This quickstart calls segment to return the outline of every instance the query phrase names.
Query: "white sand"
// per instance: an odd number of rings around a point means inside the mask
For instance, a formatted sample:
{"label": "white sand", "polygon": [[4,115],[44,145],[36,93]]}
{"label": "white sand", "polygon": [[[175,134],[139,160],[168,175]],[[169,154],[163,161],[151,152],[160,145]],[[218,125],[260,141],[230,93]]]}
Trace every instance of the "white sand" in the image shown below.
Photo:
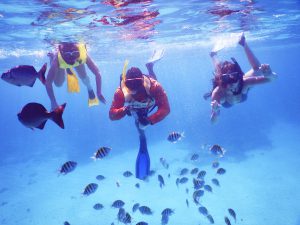
{"label": "white sand", "polygon": [[[185,167],[191,169],[195,167],[206,170],[207,174],[205,179],[213,188],[213,193],[206,192],[201,202],[209,211],[215,220],[215,224],[224,224],[224,215],[228,216],[234,225],[233,219],[228,215],[227,208],[233,208],[237,215],[237,224],[254,225],[258,224],[271,225],[298,225],[300,212],[299,202],[300,198],[299,189],[299,148],[300,144],[299,135],[299,129],[285,125],[279,124],[270,135],[273,145],[272,150],[257,149],[249,150],[245,159],[239,163],[235,162],[230,154],[230,148],[221,162],[221,166],[227,170],[226,174],[220,176],[210,167],[214,157],[200,151],[201,143],[192,150],[187,149],[184,140],[176,144],[166,142],[149,146],[152,167],[157,173],[147,181],[140,181],[133,177],[126,178],[121,174],[127,170],[134,171],[137,152],[132,151],[119,155],[113,149],[110,155],[105,159],[83,165],[79,163],[75,171],[64,176],[58,176],[56,171],[63,162],[73,159],[48,157],[45,161],[33,161],[22,164],[1,166],[0,203],[0,224],[20,224],[25,225],[29,224],[48,225],[61,224],[65,221],[69,221],[71,225],[89,225],[100,224],[109,225],[113,222],[118,225],[116,218],[118,210],[110,207],[114,200],[121,199],[126,203],[125,208],[133,217],[133,224],[143,220],[153,225],[160,224],[161,212],[166,206],[175,210],[175,214],[170,217],[169,224],[174,225],[190,225],[209,224],[208,220],[199,213],[192,199],[193,192],[191,175],[188,175],[190,179],[188,184],[176,186],[175,181],[179,174],[180,169]],[[154,212],[153,216],[142,215],[138,212],[132,213],[132,205],[137,202],[150,207]],[[85,186],[92,182],[98,183],[99,187],[95,194],[85,197],[80,194]],[[197,163],[189,161],[189,157],[198,149],[201,157]],[[159,160],[160,156],[166,158],[170,165],[168,170],[164,169]],[[161,174],[165,180],[166,186],[161,189],[157,179],[157,174]],[[214,176],[220,180],[221,187],[214,186],[210,181]],[[93,205],[98,202],[104,205],[104,209],[98,211],[93,209]],[[105,175],[106,179],[98,182],[95,177],[99,174]],[[139,190],[134,186],[137,182],[141,184]],[[186,198],[189,202],[190,208],[185,205]],[[170,172],[171,178],[166,177]],[[185,192],[189,187],[189,194]],[[115,183],[119,182],[120,188]]]}

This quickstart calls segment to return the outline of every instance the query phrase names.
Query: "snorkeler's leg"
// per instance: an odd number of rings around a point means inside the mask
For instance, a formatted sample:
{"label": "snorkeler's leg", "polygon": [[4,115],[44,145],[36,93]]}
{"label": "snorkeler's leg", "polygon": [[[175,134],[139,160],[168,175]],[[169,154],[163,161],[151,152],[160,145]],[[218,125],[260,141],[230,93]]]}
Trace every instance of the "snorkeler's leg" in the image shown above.
{"label": "snorkeler's leg", "polygon": [[65,80],[65,70],[60,68],[59,69],[58,67],[57,72],[54,78],[54,83],[57,87],[61,87],[63,84]]}
{"label": "snorkeler's leg", "polygon": [[86,71],[84,64],[82,64],[76,67],[75,68],[76,71],[79,77],[87,88],[88,92],[89,91],[93,90],[90,82],[90,79],[87,74]]}
{"label": "snorkeler's leg", "polygon": [[165,50],[163,49],[158,49],[154,50],[154,51],[152,55],[146,64],[146,65],[148,72],[149,76],[154,79],[157,80],[156,74],[154,72],[153,67],[155,63],[163,58]]}
{"label": "snorkeler's leg", "polygon": [[254,54],[248,45],[245,38],[244,33],[243,33],[239,42],[239,44],[243,47],[249,62],[251,65],[253,70],[258,70],[260,66],[261,65],[259,61]]}
{"label": "snorkeler's leg", "polygon": [[147,65],[146,66],[148,71],[149,77],[153,78],[153,79],[157,80],[156,74],[155,74],[153,69],[154,63],[150,62],[149,62],[145,64]]}

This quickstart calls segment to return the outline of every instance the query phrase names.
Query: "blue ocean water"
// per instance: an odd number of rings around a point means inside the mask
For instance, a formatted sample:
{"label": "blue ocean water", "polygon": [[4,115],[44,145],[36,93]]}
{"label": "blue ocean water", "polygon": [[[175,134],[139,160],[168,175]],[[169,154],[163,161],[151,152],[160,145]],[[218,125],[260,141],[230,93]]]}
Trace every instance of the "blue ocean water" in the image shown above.
{"label": "blue ocean water", "polygon": [[[71,225],[118,224],[117,216],[118,210],[110,206],[117,199],[125,202],[124,209],[131,215],[133,224],[143,221],[153,225],[161,224],[161,213],[164,208],[174,209],[174,214],[170,216],[168,224],[202,225],[212,223],[197,210],[200,205],[206,207],[215,224],[225,224],[225,215],[234,224],[234,218],[228,214],[228,207],[236,211],[236,224],[300,225],[299,192],[300,108],[298,97],[300,93],[299,34],[300,3],[295,0],[281,2],[265,1],[184,1],[108,1],[66,1],[36,0],[28,2],[14,0],[0,2],[0,73],[18,65],[33,65],[38,71],[44,63],[49,61],[47,54],[60,41],[81,41],[87,43],[88,52],[100,69],[102,77],[102,89],[108,103],[89,108],[87,104],[88,96],[81,82],[81,93],[67,94],[67,86],[54,89],[59,104],[67,103],[63,117],[66,129],[62,129],[49,120],[43,130],[26,128],[18,120],[17,115],[28,102],[38,102],[50,110],[50,103],[44,86],[38,80],[32,87],[17,87],[0,80],[1,111],[0,116],[0,218],[1,224],[63,224],[67,220]],[[146,64],[154,49],[165,48],[164,58],[155,64],[155,71],[160,82],[168,94],[171,112],[163,121],[147,128],[146,133],[152,168],[156,173],[144,182],[132,177],[125,178],[122,173],[128,170],[134,173],[139,144],[138,136],[132,117],[126,117],[119,121],[109,121],[108,113],[125,59],[129,59],[129,66],[137,66],[146,74]],[[236,58],[244,71],[251,69],[242,48],[231,41],[243,31],[251,48],[262,63],[268,63],[279,76],[276,81],[251,89],[247,101],[228,109],[222,109],[220,119],[217,124],[210,124],[210,103],[201,97],[211,88],[212,69],[209,54],[215,43],[224,40],[226,47],[219,52],[221,59]],[[175,185],[182,168],[192,169],[196,167],[207,172],[205,182],[213,187],[212,193],[206,191],[198,206],[193,202],[192,174],[185,175],[190,180],[185,184]],[[113,149],[105,159],[94,162],[90,157],[100,146],[109,146]],[[69,159],[79,163],[74,172],[59,176],[58,168]],[[225,157],[217,158],[209,153],[208,146],[219,143],[226,151]],[[132,213],[132,206],[136,203],[148,206],[153,210],[153,215],[143,215],[138,211]],[[184,132],[185,138],[174,144],[167,141],[167,135],[173,131]],[[87,197],[80,194],[88,183],[96,183],[100,186],[95,193]],[[223,175],[218,175],[211,165],[216,159],[227,172]],[[157,174],[163,175],[166,186],[159,188]],[[169,164],[168,170],[159,162],[162,156]],[[104,208],[98,211],[92,207],[97,203],[103,204]],[[211,183],[212,177],[220,181],[220,188]],[[197,162],[189,160],[194,153],[199,154]],[[97,180],[96,176],[101,174],[107,177],[102,181]],[[94,75],[89,73],[94,87]]]}

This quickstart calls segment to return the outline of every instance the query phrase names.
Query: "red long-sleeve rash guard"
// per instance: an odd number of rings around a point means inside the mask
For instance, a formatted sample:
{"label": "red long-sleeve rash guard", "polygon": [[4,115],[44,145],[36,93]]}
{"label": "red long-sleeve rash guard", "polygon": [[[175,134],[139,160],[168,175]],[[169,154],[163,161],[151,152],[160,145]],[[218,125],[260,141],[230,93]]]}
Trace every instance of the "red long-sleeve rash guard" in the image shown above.
{"label": "red long-sleeve rash guard", "polygon": [[[156,104],[158,108],[156,112],[150,116],[148,118],[151,124],[155,124],[163,119],[169,114],[170,110],[168,99],[166,94],[164,90],[160,84],[156,81],[152,79],[150,79],[151,83],[151,87],[149,93],[152,98],[154,98]],[[126,113],[123,108],[125,103],[125,98],[123,93],[120,87],[115,91],[114,98],[109,112],[109,116],[111,120],[118,120],[122,118],[126,115]],[[146,95],[144,96],[139,96],[135,99],[140,100],[141,100],[147,97]]]}

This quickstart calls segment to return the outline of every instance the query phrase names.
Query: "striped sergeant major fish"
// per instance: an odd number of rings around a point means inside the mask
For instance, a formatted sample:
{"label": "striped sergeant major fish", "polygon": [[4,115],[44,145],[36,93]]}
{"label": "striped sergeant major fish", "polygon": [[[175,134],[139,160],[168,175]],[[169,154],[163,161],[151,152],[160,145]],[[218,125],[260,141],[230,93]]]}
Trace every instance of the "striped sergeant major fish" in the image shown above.
{"label": "striped sergeant major fish", "polygon": [[84,190],[82,194],[86,196],[90,196],[89,195],[94,193],[97,189],[98,188],[98,184],[94,183],[91,183],[87,185]]}
{"label": "striped sergeant major fish", "polygon": [[102,147],[98,149],[91,158],[95,160],[100,159],[101,159],[107,156],[112,149],[108,147]]}
{"label": "striped sergeant major fish", "polygon": [[181,133],[177,132],[172,132],[168,135],[167,140],[173,143],[175,143],[180,140],[184,137],[184,132]]}
{"label": "striped sergeant major fish", "polygon": [[68,161],[64,163],[59,170],[59,173],[62,174],[66,175],[67,174],[75,170],[76,166],[77,166],[77,162],[73,161]]}

